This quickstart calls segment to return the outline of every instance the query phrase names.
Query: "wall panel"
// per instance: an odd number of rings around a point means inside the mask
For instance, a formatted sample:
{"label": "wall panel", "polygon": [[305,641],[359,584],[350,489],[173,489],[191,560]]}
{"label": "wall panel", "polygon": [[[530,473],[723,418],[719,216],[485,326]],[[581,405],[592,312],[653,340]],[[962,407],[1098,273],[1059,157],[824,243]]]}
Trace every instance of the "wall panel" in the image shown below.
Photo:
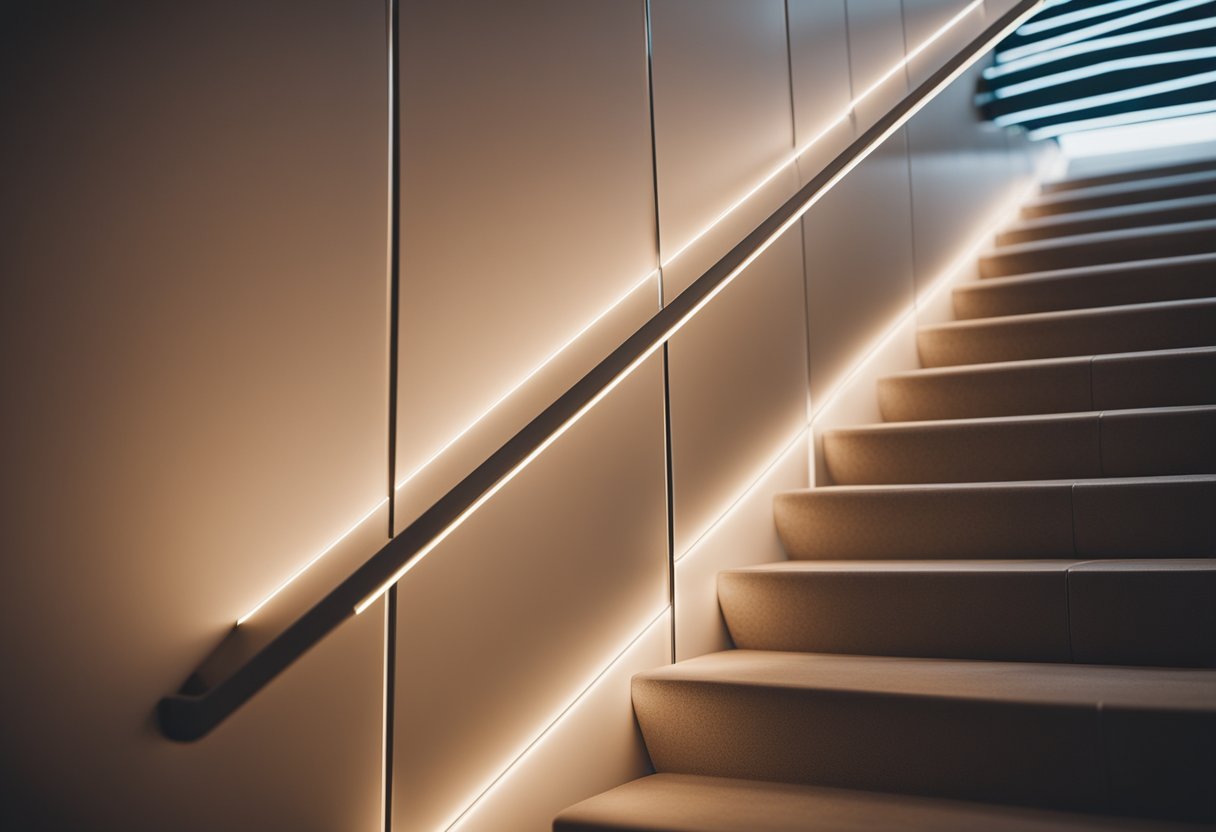
{"label": "wall panel", "polygon": [[797,161],[803,184],[847,146],[854,137],[853,120],[849,111],[852,98],[846,6],[845,0],[788,0],[788,13],[790,62],[797,148],[806,150]]}
{"label": "wall panel", "polygon": [[[398,474],[411,472],[570,337],[656,268],[644,5],[642,0],[572,3],[550,0],[520,6],[485,0],[460,3],[405,3],[401,18],[402,186]],[[398,522],[406,523],[583,373],[601,356],[592,352],[517,392],[514,411],[493,413],[461,464],[403,496]],[[633,308],[605,322],[604,348],[622,339],[658,307],[657,286],[651,287],[648,308]]]}
{"label": "wall panel", "polygon": [[907,72],[901,67],[896,71],[892,71],[903,60],[905,52],[902,5],[900,0],[847,0],[849,56],[853,98],[859,99],[855,114],[855,125],[858,133],[862,132],[884,114],[907,93]]}
{"label": "wall panel", "polygon": [[654,114],[661,249],[664,266],[665,295],[669,300],[711,265],[797,189],[797,171],[792,163],[711,231],[698,236],[790,157],[794,143],[783,0],[652,0]]}
{"label": "wall panel", "polygon": [[5,555],[0,560],[4,682],[0,689],[0,827],[7,829],[374,829],[379,822],[383,620],[375,613],[346,625],[209,737],[187,747],[165,741],[152,722],[156,700],[176,688],[251,605],[384,496],[386,475],[386,83],[384,11],[381,2],[167,4],[131,1],[111,4],[8,4],[0,30],[0,105],[5,115],[0,164],[4,209],[0,243],[3,425]]}
{"label": "wall panel", "polygon": [[[668,580],[661,356],[655,355],[479,510],[399,584],[394,728],[394,830],[446,829],[578,695],[668,603]],[[523,818],[579,800],[579,793],[555,794],[525,777],[515,787]],[[578,763],[590,778],[631,766],[638,776],[639,747],[624,744],[616,757],[587,758]],[[475,828],[507,832],[515,827],[485,816]],[[640,671],[650,654],[643,651],[635,660]],[[529,805],[529,793],[548,794]]]}

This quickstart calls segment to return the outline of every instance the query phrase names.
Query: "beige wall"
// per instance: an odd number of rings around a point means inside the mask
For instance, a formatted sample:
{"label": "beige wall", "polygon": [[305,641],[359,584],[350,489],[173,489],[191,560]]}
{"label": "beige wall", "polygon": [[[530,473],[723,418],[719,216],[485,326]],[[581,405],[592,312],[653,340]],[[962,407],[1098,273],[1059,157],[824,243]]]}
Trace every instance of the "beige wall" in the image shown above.
{"label": "beige wall", "polygon": [[0,205],[0,338],[3,344],[4,553],[1,557],[0,826],[6,829],[373,829],[379,823],[383,609],[343,627],[201,744],[176,746],[158,735],[152,712],[259,597],[379,500],[386,480],[385,81],[383,6],[378,2],[220,2],[203,4],[145,2],[6,5],[0,16]]}
{"label": "beige wall", "polygon": [[[49,828],[379,830],[386,741],[392,763],[393,830],[539,830],[564,806],[648,770],[629,704],[629,676],[657,664],[728,646],[713,592],[718,569],[783,557],[770,523],[771,494],[812,481],[814,434],[833,419],[874,418],[872,378],[860,380],[808,430],[828,394],[901,314],[906,327],[888,343],[882,367],[910,366],[917,304],[987,214],[1032,173],[1031,149],[974,121],[966,75],[860,166],[676,337],[410,573],[398,588],[397,629],[386,635],[384,602],[351,620],[202,742],[175,746],[156,735],[150,711],[257,601],[387,495],[386,73],[382,2],[213,3],[202,9],[124,0],[105,8],[2,11],[3,236],[5,555],[0,811],[41,818]],[[642,0],[402,3],[401,284],[395,508],[400,529],[731,246],[1006,3],[989,2],[794,160],[857,96],[966,2],[949,0],[651,0]],[[373,553],[388,529],[383,505],[318,570],[338,570]],[[396,640],[394,696],[384,702],[386,636]]]}

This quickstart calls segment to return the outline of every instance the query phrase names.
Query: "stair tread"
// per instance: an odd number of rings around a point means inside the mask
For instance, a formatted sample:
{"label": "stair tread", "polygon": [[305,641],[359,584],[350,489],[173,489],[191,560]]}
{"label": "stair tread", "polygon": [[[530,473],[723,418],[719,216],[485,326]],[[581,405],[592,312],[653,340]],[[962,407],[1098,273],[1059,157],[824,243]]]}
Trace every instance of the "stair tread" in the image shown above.
{"label": "stair tread", "polygon": [[636,675],[635,683],[686,683],[938,698],[1002,703],[1198,711],[1216,714],[1216,671],[1203,669],[1127,667],[1120,666],[796,653],[736,649],[690,659]]}
{"label": "stair tread", "polygon": [[1132,416],[1141,414],[1165,417],[1172,415],[1216,414],[1216,405],[1182,405],[1139,408],[1110,409],[1043,414],[1031,414],[983,417],[967,417],[952,419],[932,419],[909,421],[893,421],[833,428],[824,432],[824,436],[851,436],[871,434],[916,433],[927,431],[947,431],[977,426],[998,428],[1006,425],[1013,427],[1043,424],[1047,425],[1091,419],[1103,416]]}
{"label": "stair tread", "polygon": [[987,278],[962,284],[953,289],[954,293],[967,292],[983,292],[998,291],[1004,287],[1033,285],[1133,272],[1140,272],[1158,268],[1168,268],[1178,266],[1216,264],[1216,253],[1185,255],[1058,269]]}
{"label": "stair tread", "polygon": [[856,485],[830,485],[784,491],[781,495],[805,495],[819,493],[833,494],[852,493],[923,492],[939,490],[1008,490],[1062,487],[1081,484],[1124,485],[1171,483],[1216,483],[1216,474],[1183,474],[1139,477],[1077,478],[947,483],[862,484]]}
{"label": "stair tread", "polygon": [[1163,832],[1205,829],[1191,824],[1122,818],[858,790],[681,774],[661,773],[638,779],[568,808],[555,820],[555,832],[588,832],[592,830],[611,830],[659,832],[872,832],[879,829],[938,830],[945,832],[971,832],[979,829],[1001,832],[1097,832],[1101,830],[1159,830]]}
{"label": "stair tread", "polygon": [[1045,193],[1028,201],[1026,205],[1030,207],[1048,206],[1094,198],[1122,195],[1134,196],[1139,193],[1164,188],[1210,182],[1216,190],[1216,171],[1203,171],[1168,175],[1051,192]]}
{"label": "stair tread", "polygon": [[1082,245],[1100,244],[1118,241],[1151,238],[1161,238],[1188,233],[1216,231],[1216,220],[1198,220],[1186,222],[1165,224],[1088,233],[1006,244],[995,248],[982,257],[987,258],[1001,257],[1016,254],[1039,252]]}
{"label": "stair tread", "polygon": [[1093,571],[1134,571],[1173,572],[1216,571],[1216,558],[1181,558],[1159,559],[1127,558],[1093,559],[1003,559],[977,560],[952,558],[948,559],[781,561],[722,570],[725,574],[810,574],[827,572],[872,573],[913,573],[926,574],[947,573],[1064,572],[1076,570]]}
{"label": "stair tread", "polygon": [[1111,218],[1143,216],[1147,219],[1154,215],[1178,209],[1216,205],[1216,194],[1206,194],[1095,208],[1055,214],[1018,221],[1005,226],[1001,233],[1013,233],[1048,228],[1072,223]]}
{"label": "stair tread", "polygon": [[1122,358],[1150,359],[1157,357],[1216,355],[1216,346],[1205,346],[1134,352],[1106,353],[1082,356],[1057,357],[978,363],[974,364],[921,368],[893,373],[882,377],[882,379],[910,379],[961,376],[997,372],[1018,368],[1029,370],[1059,366],[1082,365],[1094,360]]}
{"label": "stair tread", "polygon": [[1131,166],[1103,173],[1072,177],[1066,177],[1043,183],[1042,188],[1043,193],[1070,192],[1085,188],[1108,184],[1137,181],[1154,178],[1206,171],[1216,168],[1216,159],[1207,158],[1187,162],[1148,166]]}
{"label": "stair tread", "polygon": [[[1161,310],[1201,308],[1216,307],[1216,297],[1204,297],[1113,306],[1049,311],[990,317],[986,318],[949,321],[920,327],[919,331],[923,333],[987,328],[1045,321],[1066,321],[1128,316]],[[1216,331],[1212,339],[1216,342]]]}

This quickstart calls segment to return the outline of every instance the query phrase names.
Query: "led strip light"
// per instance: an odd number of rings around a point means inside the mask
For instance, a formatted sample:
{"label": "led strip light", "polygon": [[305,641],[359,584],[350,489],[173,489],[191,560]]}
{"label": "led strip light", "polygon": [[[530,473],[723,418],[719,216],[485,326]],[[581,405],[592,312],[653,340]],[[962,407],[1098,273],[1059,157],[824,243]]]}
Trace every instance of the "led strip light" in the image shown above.
{"label": "led strip light", "polygon": [[[982,7],[985,0],[972,0],[852,100],[809,140],[798,148],[767,175],[676,250],[661,263],[661,268],[668,267],[833,131],[851,118],[857,107],[973,12]],[[394,495],[485,419],[497,408],[645,284],[658,277],[659,269],[648,274],[597,315],[500,396],[484,411],[465,426],[395,484]],[[386,503],[386,498],[361,518],[346,532],[297,570],[237,621],[238,626],[244,623],[293,582],[318,562]],[[425,548],[426,554],[442,541],[441,537]],[[472,507],[458,521],[457,526],[476,508]],[[505,485],[518,471],[514,471],[500,484]],[[555,441],[559,433],[546,442],[544,448]],[[485,503],[483,499],[474,504],[478,508]],[[415,563],[425,555],[419,554],[411,563]],[[407,564],[402,575],[413,567]],[[367,605],[361,604],[357,609],[361,612]]]}

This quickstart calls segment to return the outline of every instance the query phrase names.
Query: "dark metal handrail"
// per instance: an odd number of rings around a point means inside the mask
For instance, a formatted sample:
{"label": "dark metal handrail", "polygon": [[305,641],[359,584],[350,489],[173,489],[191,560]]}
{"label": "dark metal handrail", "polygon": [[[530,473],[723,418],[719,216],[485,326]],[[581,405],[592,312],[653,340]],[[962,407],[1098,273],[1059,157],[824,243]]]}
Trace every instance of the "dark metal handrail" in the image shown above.
{"label": "dark metal handrail", "polygon": [[304,613],[262,645],[254,645],[251,638],[236,627],[208,659],[179,692],[161,699],[157,711],[160,726],[166,737],[181,741],[195,740],[208,733],[315,644],[356,613],[356,608],[433,546],[435,541],[510,477],[538,451],[559,435],[659,347],[868,154],[907,121],[917,110],[1044,1],[1022,0],[1001,16],[914,89],[732,249],[637,330],[617,348],[388,543]]}

